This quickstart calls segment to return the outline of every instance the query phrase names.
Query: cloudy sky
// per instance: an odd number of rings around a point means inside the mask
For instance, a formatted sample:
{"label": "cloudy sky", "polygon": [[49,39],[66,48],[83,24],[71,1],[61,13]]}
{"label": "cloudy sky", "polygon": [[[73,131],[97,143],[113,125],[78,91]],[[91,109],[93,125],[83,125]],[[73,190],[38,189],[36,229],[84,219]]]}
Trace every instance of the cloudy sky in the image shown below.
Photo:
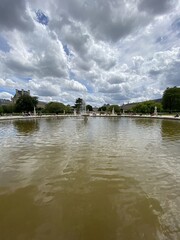
{"label": "cloudy sky", "polygon": [[167,87],[180,86],[180,0],[42,0],[0,0],[0,98],[9,99],[15,94],[15,89],[31,90],[31,95],[38,96],[41,101],[57,101],[73,105],[78,97],[85,99],[87,104],[95,106],[101,106],[107,103],[120,105],[124,103],[160,98]]}

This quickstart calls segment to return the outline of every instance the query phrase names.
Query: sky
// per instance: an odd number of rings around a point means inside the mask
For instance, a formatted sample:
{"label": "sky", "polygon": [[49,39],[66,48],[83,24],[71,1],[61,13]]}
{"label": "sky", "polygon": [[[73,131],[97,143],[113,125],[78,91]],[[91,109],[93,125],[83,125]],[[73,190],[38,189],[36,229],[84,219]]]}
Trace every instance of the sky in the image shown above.
{"label": "sky", "polygon": [[39,100],[47,102],[56,101],[73,105],[77,98],[83,98],[87,104],[94,106],[101,106],[105,104],[123,104],[161,98],[164,91],[167,87],[180,86],[180,0],[42,0],[0,0],[0,98],[9,99],[15,94],[15,89],[30,90],[32,96],[38,96]]}

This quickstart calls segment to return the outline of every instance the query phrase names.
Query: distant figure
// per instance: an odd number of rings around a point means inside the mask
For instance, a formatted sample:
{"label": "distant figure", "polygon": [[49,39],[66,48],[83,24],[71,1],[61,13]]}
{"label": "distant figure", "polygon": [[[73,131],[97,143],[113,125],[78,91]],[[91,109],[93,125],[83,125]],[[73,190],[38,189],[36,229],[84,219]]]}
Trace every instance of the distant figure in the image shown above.
{"label": "distant figure", "polygon": [[179,116],[178,112],[175,116],[175,117],[179,117]]}

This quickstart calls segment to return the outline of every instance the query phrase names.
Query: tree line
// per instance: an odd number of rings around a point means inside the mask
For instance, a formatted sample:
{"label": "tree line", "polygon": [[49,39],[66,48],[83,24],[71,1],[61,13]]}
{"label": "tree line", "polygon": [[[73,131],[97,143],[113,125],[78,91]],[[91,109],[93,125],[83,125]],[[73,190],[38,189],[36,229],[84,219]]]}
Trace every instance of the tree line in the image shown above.
{"label": "tree line", "polygon": [[[66,105],[62,103],[58,102],[50,102],[46,104],[44,108],[37,107],[38,103],[38,98],[27,95],[22,95],[24,96],[19,97],[15,104],[12,103],[7,105],[0,105],[0,114],[7,113],[22,113],[33,112],[35,107],[37,112],[46,114],[50,113],[54,114],[71,113],[75,110],[77,114],[83,111],[93,111],[93,107],[90,105],[86,105],[85,101],[81,98],[77,98],[74,106]],[[161,102],[152,101],[147,101],[135,104],[135,106],[128,110],[129,112],[140,113],[144,114],[148,113],[152,114],[156,106],[158,112],[167,112],[171,113],[180,111],[180,88],[176,87],[172,88],[168,88],[164,91],[163,96]],[[99,107],[98,111],[102,113],[110,113],[114,108],[114,112],[118,114],[122,113],[123,108],[118,105],[103,104],[105,105]]]}
{"label": "tree line", "polygon": [[161,102],[150,101],[146,101],[141,103],[136,104],[132,109],[133,112],[140,113],[145,113],[143,114],[150,113],[150,114],[154,113],[155,106],[157,108],[157,112],[165,112],[169,113],[178,112],[180,111],[180,88],[176,87],[172,87],[174,88],[168,88],[164,91],[163,96]]}

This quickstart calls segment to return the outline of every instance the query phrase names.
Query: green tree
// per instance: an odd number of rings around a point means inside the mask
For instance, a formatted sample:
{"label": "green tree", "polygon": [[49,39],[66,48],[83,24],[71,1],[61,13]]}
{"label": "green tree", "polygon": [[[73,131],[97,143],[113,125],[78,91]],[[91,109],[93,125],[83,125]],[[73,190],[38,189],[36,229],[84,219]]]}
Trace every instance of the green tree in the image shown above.
{"label": "green tree", "polygon": [[162,101],[164,111],[165,110],[170,112],[175,111],[180,111],[180,88],[176,87],[172,87],[174,88],[168,88],[164,91]]}
{"label": "green tree", "polygon": [[3,113],[3,109],[1,105],[0,106],[0,115],[4,114]]}
{"label": "green tree", "polygon": [[19,96],[18,100],[17,100],[15,105],[17,113],[18,112],[26,112],[33,111],[34,109],[34,107],[36,107],[38,103],[38,99],[37,97],[33,97],[28,95],[24,95],[20,97]]}
{"label": "green tree", "polygon": [[150,114],[154,113],[155,107],[155,106],[157,107],[157,111],[160,112],[162,112],[162,104],[154,101],[144,101],[146,102],[139,103],[135,106],[134,106],[132,110],[134,111],[132,112],[141,113],[147,114],[150,113]]}
{"label": "green tree", "polygon": [[108,104],[104,104],[104,105],[98,108],[98,111],[102,112],[106,112],[108,109],[110,105]]}
{"label": "green tree", "polygon": [[66,107],[63,103],[55,102],[48,102],[50,103],[46,104],[44,112],[45,111],[47,113],[51,113],[55,114],[64,113],[64,111],[66,112],[68,110],[67,105]]}
{"label": "green tree", "polygon": [[11,113],[15,112],[15,105],[13,104],[9,104],[5,105],[2,105],[3,112],[6,113]]}
{"label": "green tree", "polygon": [[65,108],[65,112],[68,113],[73,113],[73,109],[70,105],[66,105]]}
{"label": "green tree", "polygon": [[86,108],[87,111],[93,111],[93,107],[91,105],[87,105]]}
{"label": "green tree", "polygon": [[78,114],[83,110],[83,107],[85,103],[84,103],[83,99],[79,98],[77,100],[76,98],[75,107]]}
{"label": "green tree", "polygon": [[118,114],[119,114],[121,110],[120,106],[116,105],[110,105],[107,110],[109,111],[107,112],[112,112],[113,108],[114,110],[114,112]]}

